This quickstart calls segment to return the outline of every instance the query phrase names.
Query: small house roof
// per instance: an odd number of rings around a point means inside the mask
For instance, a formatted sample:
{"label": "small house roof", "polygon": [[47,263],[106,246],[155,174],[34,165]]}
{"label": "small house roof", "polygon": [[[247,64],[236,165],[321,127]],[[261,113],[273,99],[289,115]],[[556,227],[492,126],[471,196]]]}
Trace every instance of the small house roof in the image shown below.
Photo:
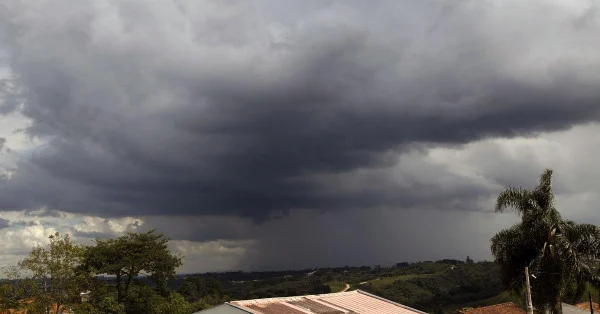
{"label": "small house roof", "polygon": [[228,304],[251,313],[260,314],[422,314],[426,313],[385,299],[360,290],[343,292],[315,295],[259,299],[229,302]]}

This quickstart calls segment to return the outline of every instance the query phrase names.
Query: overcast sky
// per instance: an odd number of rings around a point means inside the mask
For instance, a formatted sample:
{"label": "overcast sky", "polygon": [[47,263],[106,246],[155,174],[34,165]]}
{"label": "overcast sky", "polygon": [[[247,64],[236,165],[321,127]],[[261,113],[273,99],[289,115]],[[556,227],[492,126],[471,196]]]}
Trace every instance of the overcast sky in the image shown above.
{"label": "overcast sky", "polygon": [[0,0],[0,265],[11,265],[54,231],[70,233],[80,242],[154,228],[172,238],[172,250],[185,256],[182,272],[298,268],[324,266],[367,265],[446,258],[490,259],[490,236],[516,221],[516,215],[493,213],[495,196],[507,185],[533,187],[544,168],[554,168],[558,207],[566,218],[598,224],[600,129],[600,21],[595,0],[523,0],[263,1],[153,1]]}

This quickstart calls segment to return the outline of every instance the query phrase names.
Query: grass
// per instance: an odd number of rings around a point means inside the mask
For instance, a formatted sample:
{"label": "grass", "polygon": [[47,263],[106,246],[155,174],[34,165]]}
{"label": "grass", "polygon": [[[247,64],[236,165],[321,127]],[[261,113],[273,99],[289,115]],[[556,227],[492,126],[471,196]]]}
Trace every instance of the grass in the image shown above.
{"label": "grass", "polygon": [[346,284],[345,282],[334,281],[325,283],[327,285],[331,288],[331,292],[339,292],[343,290],[346,286]]}
{"label": "grass", "polygon": [[428,277],[436,275],[437,274],[408,274],[404,275],[389,277],[384,277],[382,278],[369,281],[368,284],[370,284],[374,286],[374,287],[381,288],[392,284],[397,281],[403,281],[412,279],[417,278],[421,278]]}

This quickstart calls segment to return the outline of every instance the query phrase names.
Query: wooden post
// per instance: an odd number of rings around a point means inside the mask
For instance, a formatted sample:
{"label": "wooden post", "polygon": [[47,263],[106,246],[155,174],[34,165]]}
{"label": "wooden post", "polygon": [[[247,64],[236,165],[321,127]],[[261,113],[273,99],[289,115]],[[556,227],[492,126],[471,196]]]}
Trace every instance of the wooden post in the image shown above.
{"label": "wooden post", "polygon": [[525,267],[526,291],[526,308],[527,314],[533,314],[533,310],[531,294],[530,283],[529,278],[529,274],[528,267]]}

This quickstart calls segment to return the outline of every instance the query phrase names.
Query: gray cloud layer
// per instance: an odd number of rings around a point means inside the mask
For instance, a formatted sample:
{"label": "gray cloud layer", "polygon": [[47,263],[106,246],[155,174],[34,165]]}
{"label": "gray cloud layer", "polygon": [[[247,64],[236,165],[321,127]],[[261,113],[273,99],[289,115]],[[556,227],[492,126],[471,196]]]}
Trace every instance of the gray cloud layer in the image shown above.
{"label": "gray cloud layer", "polygon": [[0,229],[3,229],[9,227],[10,225],[8,220],[0,218]]}
{"label": "gray cloud layer", "polygon": [[[23,157],[16,174],[0,183],[0,209],[33,208],[44,205],[66,211],[98,214],[103,216],[146,215],[241,216],[264,222],[294,209],[341,210],[380,207],[403,208],[419,207],[464,210],[480,210],[473,202],[497,192],[497,186],[479,184],[428,165],[408,164],[420,170],[391,176],[388,170],[403,156],[437,145],[455,146],[493,137],[533,136],[541,132],[567,129],[575,125],[599,120],[600,97],[596,40],[599,32],[593,9],[543,1],[518,2],[470,1],[382,1],[377,5],[356,1],[309,1],[302,5],[276,2],[168,1],[157,3],[130,0],[114,2],[57,1],[50,3],[12,1],[0,9],[0,47],[5,48],[15,78],[0,112],[19,110],[32,121],[26,132],[45,143]],[[422,179],[423,175],[445,177],[441,185]],[[208,232],[202,239],[215,237]]]}

